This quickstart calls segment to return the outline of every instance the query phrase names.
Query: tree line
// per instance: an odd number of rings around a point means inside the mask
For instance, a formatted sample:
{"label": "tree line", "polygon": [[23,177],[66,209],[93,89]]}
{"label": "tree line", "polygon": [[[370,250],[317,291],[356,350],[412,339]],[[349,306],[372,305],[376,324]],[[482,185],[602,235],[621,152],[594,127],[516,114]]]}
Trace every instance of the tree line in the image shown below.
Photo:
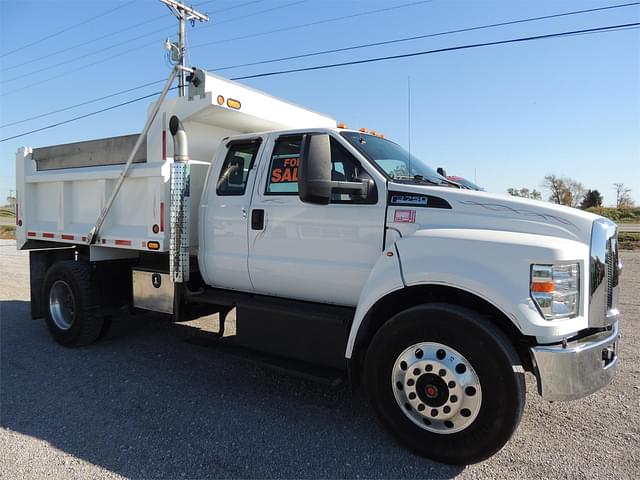
{"label": "tree line", "polygon": [[[601,207],[603,202],[603,198],[600,192],[596,189],[592,190],[587,188],[581,183],[568,177],[562,177],[552,174],[545,176],[541,187],[548,192],[548,201],[559,204],[584,209],[595,207]],[[634,203],[631,197],[631,189],[626,187],[623,183],[614,183],[612,187],[616,193],[616,208],[621,209],[630,208],[634,208]],[[513,196],[542,200],[542,193],[536,189],[520,188],[508,188],[506,192]]]}

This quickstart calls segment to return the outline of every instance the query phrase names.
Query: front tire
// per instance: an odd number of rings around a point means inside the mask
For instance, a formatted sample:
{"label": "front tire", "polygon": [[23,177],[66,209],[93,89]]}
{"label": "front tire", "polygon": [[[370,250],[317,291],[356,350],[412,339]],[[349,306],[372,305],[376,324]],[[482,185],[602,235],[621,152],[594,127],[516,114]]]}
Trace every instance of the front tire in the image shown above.
{"label": "front tire", "polygon": [[47,326],[51,334],[56,341],[64,346],[71,347],[87,345],[92,343],[98,339],[105,326],[104,320],[91,279],[91,268],[87,262],[61,261],[51,266],[47,272],[43,285],[43,309]]}
{"label": "front tire", "polygon": [[384,427],[402,443],[423,456],[448,464],[468,464],[482,461],[500,450],[516,430],[523,412],[525,400],[524,373],[515,372],[513,367],[520,364],[519,358],[508,338],[499,330],[476,313],[463,307],[445,304],[427,304],[411,308],[397,314],[379,329],[368,349],[365,360],[365,388],[378,418]]}

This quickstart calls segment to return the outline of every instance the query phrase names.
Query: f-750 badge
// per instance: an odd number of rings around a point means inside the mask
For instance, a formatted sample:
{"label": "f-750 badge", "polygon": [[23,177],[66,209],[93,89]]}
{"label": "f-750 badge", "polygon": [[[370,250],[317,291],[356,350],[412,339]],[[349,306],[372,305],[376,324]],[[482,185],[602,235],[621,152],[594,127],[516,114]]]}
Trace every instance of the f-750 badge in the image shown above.
{"label": "f-750 badge", "polygon": [[395,195],[391,197],[391,204],[403,204],[401,205],[411,204],[423,206],[426,206],[428,202],[427,196],[419,195]]}

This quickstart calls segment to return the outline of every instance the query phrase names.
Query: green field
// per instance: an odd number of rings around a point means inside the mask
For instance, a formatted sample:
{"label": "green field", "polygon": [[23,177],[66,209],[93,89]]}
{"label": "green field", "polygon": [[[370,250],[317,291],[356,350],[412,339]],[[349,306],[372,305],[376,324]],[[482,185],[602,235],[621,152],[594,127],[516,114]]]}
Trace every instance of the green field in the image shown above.
{"label": "green field", "polygon": [[15,213],[12,209],[6,208],[0,208],[0,217],[9,217],[13,218],[15,217]]}
{"label": "green field", "polygon": [[640,223],[640,207],[628,208],[621,208],[621,209],[609,207],[593,207],[586,210],[590,212],[605,217],[617,223]]}

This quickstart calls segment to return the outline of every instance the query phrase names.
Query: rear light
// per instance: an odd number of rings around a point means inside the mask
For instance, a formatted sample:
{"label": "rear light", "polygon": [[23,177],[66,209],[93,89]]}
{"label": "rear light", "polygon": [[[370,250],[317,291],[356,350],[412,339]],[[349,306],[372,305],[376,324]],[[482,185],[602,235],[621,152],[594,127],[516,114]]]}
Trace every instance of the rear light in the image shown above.
{"label": "rear light", "polygon": [[147,242],[147,248],[151,250],[159,250],[160,246],[159,242],[155,241],[151,241]]}

